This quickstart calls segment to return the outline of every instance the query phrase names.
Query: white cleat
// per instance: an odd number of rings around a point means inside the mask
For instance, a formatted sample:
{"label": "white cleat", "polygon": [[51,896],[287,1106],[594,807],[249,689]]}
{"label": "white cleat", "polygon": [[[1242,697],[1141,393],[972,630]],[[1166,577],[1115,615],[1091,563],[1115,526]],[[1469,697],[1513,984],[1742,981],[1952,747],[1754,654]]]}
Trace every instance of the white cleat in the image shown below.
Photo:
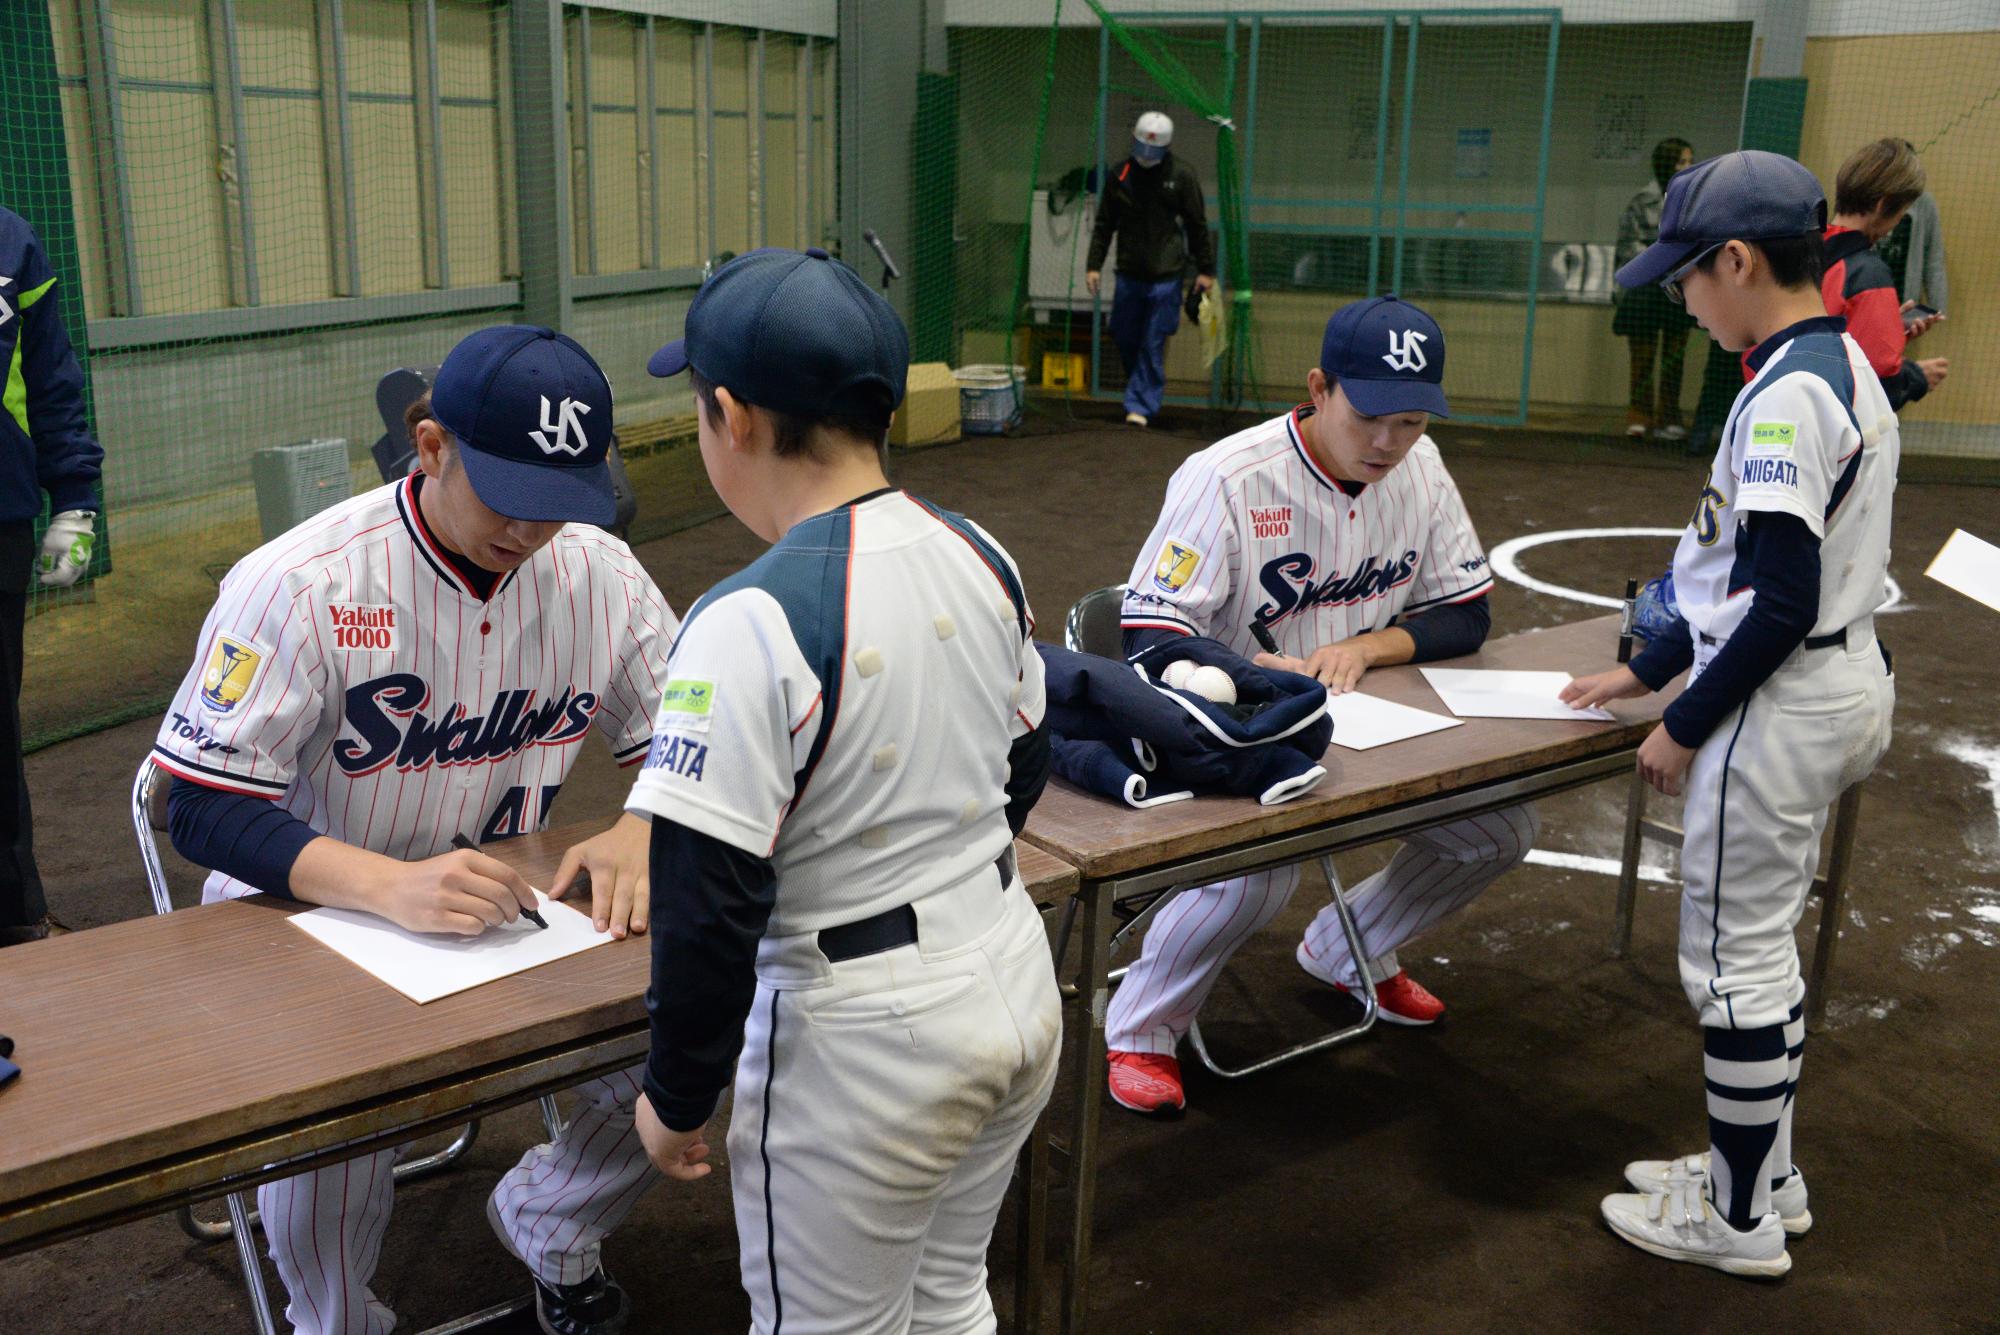
{"label": "white cleat", "polygon": [[1642,1250],[1664,1258],[1707,1266],[1732,1274],[1775,1279],[1787,1273],[1793,1264],[1785,1246],[1785,1234],[1776,1212],[1763,1216],[1751,1230],[1741,1232],[1731,1227],[1706,1199],[1704,1178],[1690,1178],[1675,1188],[1646,1194],[1616,1194],[1605,1197],[1600,1206],[1605,1222],[1618,1236]]}
{"label": "white cleat", "polygon": [[1125,423],[1141,428],[1149,427],[1149,420],[1146,416],[1136,412],[1128,412],[1124,419]]}
{"label": "white cleat", "polygon": [[[1629,1162],[1624,1171],[1625,1180],[1638,1192],[1649,1193],[1667,1190],[1678,1186],[1693,1177],[1705,1178],[1709,1172],[1710,1154],[1704,1152],[1671,1160],[1648,1160]],[[1785,1233],[1795,1237],[1805,1234],[1813,1224],[1806,1187],[1801,1174],[1795,1169],[1789,1178],[1772,1192],[1772,1207],[1779,1213]]]}

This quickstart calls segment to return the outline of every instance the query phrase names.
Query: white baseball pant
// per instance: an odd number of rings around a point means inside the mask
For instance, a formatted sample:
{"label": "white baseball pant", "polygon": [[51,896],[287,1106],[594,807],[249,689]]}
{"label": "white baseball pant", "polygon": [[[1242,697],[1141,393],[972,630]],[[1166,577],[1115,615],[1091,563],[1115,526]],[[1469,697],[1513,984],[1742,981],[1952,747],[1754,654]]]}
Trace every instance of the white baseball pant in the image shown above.
{"label": "white baseball pant", "polygon": [[[547,1283],[576,1283],[596,1269],[600,1244],[658,1175],[646,1158],[632,1121],[640,1073],[637,1068],[577,1086],[577,1103],[561,1137],[530,1150],[495,1188],[492,1203],[511,1247]],[[259,1187],[258,1202],[272,1257],[290,1298],[284,1315],[299,1335],[388,1335],[396,1316],[369,1289],[389,1221],[394,1193],[393,1167],[408,1146],[366,1154]]]}
{"label": "white baseball pant", "polygon": [[1015,1160],[1052,1090],[1060,1048],[1060,1007],[1050,952],[1040,916],[1016,880],[1002,892],[985,874],[956,889],[917,902],[918,943],[830,965],[812,933],[763,940],[758,957],[759,983],[738,1068],[728,1141],[744,1286],[751,1302],[753,1333],[794,1335],[952,1335],[996,1329],[984,1261]]}
{"label": "white baseball pant", "polygon": [[[1230,955],[1285,907],[1301,878],[1298,864],[1183,892],[1163,908],[1147,930],[1140,953],[1115,993],[1107,1012],[1107,1043],[1110,1050],[1172,1055],[1197,1015]],[[1377,981],[1393,975],[1400,967],[1394,952],[1400,945],[1469,901],[1528,854],[1540,830],[1533,806],[1520,806],[1427,828],[1406,838],[1385,868],[1364,880],[1346,895]],[[1303,939],[1306,952],[1352,988],[1360,981],[1337,913],[1330,903],[1310,924]]]}
{"label": "white baseball pant", "polygon": [[[1874,637],[1857,635],[1855,648],[1799,649],[1703,743],[1692,762],[1686,785],[1679,964],[1684,989],[1705,1027],[1747,1029],[1784,1024],[1805,994],[1794,933],[1808,897],[1828,810],[1844,790],[1870,773],[1889,746],[1895,687]],[[1691,682],[1711,662],[1717,647],[1700,645]]]}

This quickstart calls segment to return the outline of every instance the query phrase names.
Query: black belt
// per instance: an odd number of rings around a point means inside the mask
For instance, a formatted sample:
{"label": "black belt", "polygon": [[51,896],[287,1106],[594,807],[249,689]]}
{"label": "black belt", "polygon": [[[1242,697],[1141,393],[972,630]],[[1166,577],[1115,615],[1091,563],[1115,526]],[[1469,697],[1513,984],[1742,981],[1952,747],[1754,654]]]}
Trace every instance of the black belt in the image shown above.
{"label": "black belt", "polygon": [[[916,943],[919,939],[916,913],[912,905],[904,904],[858,921],[820,930],[817,934],[818,947],[830,963],[838,963],[879,953]],[[1011,845],[994,864],[1003,890],[1014,880],[1015,860]]]}
{"label": "black belt", "polygon": [[[1846,639],[1846,630],[1810,637],[1803,640],[1803,648],[1810,650],[1844,646]],[[1717,645],[1721,642],[1705,632],[1697,632],[1699,639],[1703,644],[1711,646]]]}

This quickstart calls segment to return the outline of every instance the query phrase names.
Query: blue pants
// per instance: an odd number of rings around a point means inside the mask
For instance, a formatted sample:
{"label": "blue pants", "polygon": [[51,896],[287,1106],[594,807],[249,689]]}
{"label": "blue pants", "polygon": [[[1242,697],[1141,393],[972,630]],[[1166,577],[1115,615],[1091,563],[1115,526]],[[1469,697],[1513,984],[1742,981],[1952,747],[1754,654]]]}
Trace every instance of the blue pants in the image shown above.
{"label": "blue pants", "polygon": [[1127,380],[1123,401],[1126,411],[1153,418],[1160,407],[1164,385],[1164,354],[1166,341],[1177,327],[1181,312],[1182,289],[1179,277],[1152,281],[1116,278],[1109,328],[1126,368]]}

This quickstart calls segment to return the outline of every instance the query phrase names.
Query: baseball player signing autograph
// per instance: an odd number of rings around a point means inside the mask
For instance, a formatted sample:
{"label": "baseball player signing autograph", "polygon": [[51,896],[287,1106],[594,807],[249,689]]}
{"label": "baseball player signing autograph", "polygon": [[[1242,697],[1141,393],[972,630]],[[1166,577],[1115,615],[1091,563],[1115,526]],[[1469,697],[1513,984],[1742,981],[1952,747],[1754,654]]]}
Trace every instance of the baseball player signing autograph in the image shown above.
{"label": "baseball player signing autograph", "polygon": [[721,268],[690,305],[683,336],[652,359],[655,375],[690,373],[697,398],[701,455],[719,496],[772,549],[696,602],[674,647],[653,748],[629,801],[653,817],[652,880],[660,889],[651,991],[652,1045],[638,1121],[653,1161],[676,1178],[706,1174],[704,1128],[736,1065],[729,1143],[743,1280],[758,1333],[992,1331],[984,1259],[1015,1156],[1050,1094],[1060,1041],[1059,1003],[1046,935],[1011,863],[1011,843],[1047,778],[1042,662],[1029,641],[1032,621],[1012,559],[976,525],[886,484],[880,452],[907,379],[908,337],[892,309],[850,270],[819,251],[754,251]]}
{"label": "baseball player signing autograph", "polygon": [[[1309,402],[1193,455],[1173,476],[1159,521],[1131,576],[1123,608],[1124,648],[1129,655],[1186,634],[1212,637],[1262,664],[1316,677],[1337,692],[1353,689],[1370,667],[1453,657],[1477,650],[1489,630],[1491,573],[1458,490],[1425,430],[1431,415],[1445,415],[1443,333],[1427,313],[1392,296],[1353,303],[1335,313],[1326,326],[1320,365],[1308,374]],[[1111,1097],[1133,1111],[1172,1115],[1185,1105],[1176,1049],[1231,952],[1282,909],[1299,882],[1292,865],[1184,893],[1163,908],[1111,1004],[1107,1021]],[[1397,965],[1395,947],[1471,899],[1528,853],[1539,829],[1532,808],[1518,807],[1444,824],[1409,837],[1383,870],[1356,887],[1349,900],[1368,951],[1382,1019],[1406,1025],[1432,1024],[1445,1006]],[[1330,906],[1310,926],[1296,953],[1306,973],[1343,991],[1360,985],[1337,914]],[[1261,654],[1255,627],[1272,637],[1281,652]]]}
{"label": "baseball player signing autograph", "polygon": [[1702,1023],[1710,1152],[1627,1165],[1632,1192],[1606,1197],[1601,1212],[1615,1233],[1646,1251],[1739,1274],[1777,1277],[1791,1268],[1785,1238],[1811,1226],[1805,1183],[1791,1159],[1791,1123],[1804,1041],[1803,986],[1794,936],[1813,877],[1828,805],[1872,769],[1888,746],[1895,685],[1872,622],[1885,588],[1900,434],[1886,391],[1841,317],[1826,315],[1820,288],[1825,199],[1813,175],[1789,157],[1745,150],[1707,161],[1675,175],[1665,196],[1659,241],[1616,273],[1621,286],[1659,283],[1728,351],[1746,351],[1752,379],[1738,395],[1672,568],[1682,621],[1626,666],[1572,682],[1563,695],[1579,706],[1656,691],[1691,666],[1689,684],[1639,750],[1639,770],[1663,794],[1685,793],[1679,961],[1683,986]]}
{"label": "baseball player signing autograph", "polygon": [[[533,890],[501,861],[451,845],[538,830],[593,725],[627,764],[645,757],[676,618],[629,548],[594,526],[612,519],[610,386],[580,346],[550,330],[509,326],[475,332],[450,352],[437,375],[428,414],[412,412],[420,472],[327,510],[248,556],[229,573],[155,747],[155,761],[175,776],[169,800],[173,845],[190,860],[213,869],[205,900],[262,892],[378,914],[411,931],[476,935],[536,906]],[[495,1189],[487,1213],[504,1244],[533,1271],[544,1329],[568,1335],[610,1335],[625,1325],[627,1300],[598,1262],[600,1243],[655,1178],[631,1120],[639,1083],[636,1070],[588,1082],[564,1135],[529,1152]],[[368,1288],[389,1221],[396,1150],[384,1150],[261,1186],[257,1196],[271,1253],[291,1297],[286,1316],[303,1335],[382,1335],[396,1319]],[[630,814],[609,832],[567,851],[549,893],[560,897],[587,868],[595,925],[618,935],[646,929],[648,823]]]}

